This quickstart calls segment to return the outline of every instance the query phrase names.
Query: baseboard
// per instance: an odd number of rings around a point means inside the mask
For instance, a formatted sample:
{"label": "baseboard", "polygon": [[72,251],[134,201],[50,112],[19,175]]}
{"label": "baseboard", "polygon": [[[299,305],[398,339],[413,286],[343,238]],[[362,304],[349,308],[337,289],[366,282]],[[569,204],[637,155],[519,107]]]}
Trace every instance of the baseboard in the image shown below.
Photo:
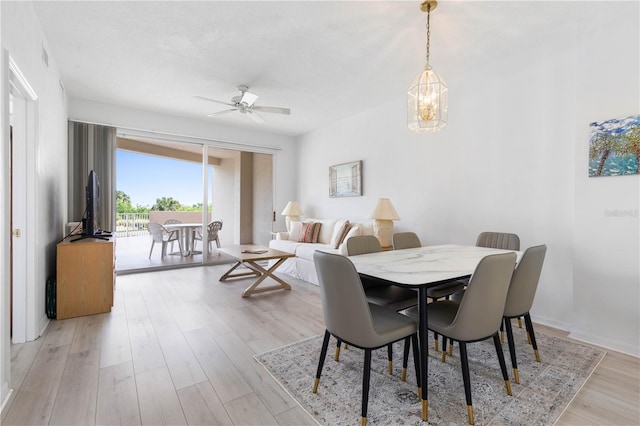
{"label": "baseboard", "polygon": [[632,356],[640,358],[640,348],[632,345],[627,345],[620,341],[608,339],[602,336],[582,332],[573,330],[571,325],[566,323],[554,320],[549,318],[531,315],[533,322],[565,331],[569,334],[567,337],[586,343]]}
{"label": "baseboard", "polygon": [[3,382],[5,383],[2,383],[2,389],[0,395],[7,395],[2,399],[2,403],[0,406],[0,417],[1,417],[7,404],[10,399],[14,389],[10,389],[7,382]]}
{"label": "baseboard", "polygon": [[601,336],[591,334],[578,331],[571,331],[568,337],[590,344],[598,346],[635,357],[640,359],[640,347],[635,347],[632,345],[627,345],[622,342],[608,339]]}

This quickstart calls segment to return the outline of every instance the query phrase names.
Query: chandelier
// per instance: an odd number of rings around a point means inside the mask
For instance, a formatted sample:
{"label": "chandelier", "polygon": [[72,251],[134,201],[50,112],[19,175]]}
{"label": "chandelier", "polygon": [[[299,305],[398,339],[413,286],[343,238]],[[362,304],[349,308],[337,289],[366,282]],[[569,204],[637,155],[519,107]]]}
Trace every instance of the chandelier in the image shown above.
{"label": "chandelier", "polygon": [[424,69],[418,76],[409,88],[407,102],[408,128],[417,133],[436,132],[447,126],[448,100],[448,90],[444,79],[433,70],[429,62],[430,56],[430,12],[437,7],[437,0],[425,0],[420,7],[422,11],[427,13],[427,20],[426,27],[427,31],[426,42],[426,64]]}

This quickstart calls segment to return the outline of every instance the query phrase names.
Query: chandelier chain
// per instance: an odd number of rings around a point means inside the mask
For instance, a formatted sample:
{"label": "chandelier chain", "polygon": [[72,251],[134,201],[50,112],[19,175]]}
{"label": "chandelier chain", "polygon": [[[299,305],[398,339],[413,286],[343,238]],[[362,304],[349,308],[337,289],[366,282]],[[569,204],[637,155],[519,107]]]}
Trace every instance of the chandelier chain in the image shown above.
{"label": "chandelier chain", "polygon": [[427,15],[427,20],[426,27],[427,31],[426,44],[426,63],[429,64],[430,54],[430,13],[431,5],[428,6]]}

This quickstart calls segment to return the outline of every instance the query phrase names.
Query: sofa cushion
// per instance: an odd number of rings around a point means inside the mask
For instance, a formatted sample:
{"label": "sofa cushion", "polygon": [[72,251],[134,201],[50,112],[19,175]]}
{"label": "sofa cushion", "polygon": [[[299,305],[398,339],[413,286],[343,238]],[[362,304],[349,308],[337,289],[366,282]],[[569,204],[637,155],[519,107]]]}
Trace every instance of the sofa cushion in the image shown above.
{"label": "sofa cushion", "polygon": [[340,244],[346,235],[349,229],[350,225],[348,220],[339,220],[335,223],[333,234],[331,238],[330,245],[334,248],[338,248]]}
{"label": "sofa cushion", "polygon": [[313,255],[316,250],[320,250],[334,253],[337,251],[329,245],[325,244],[301,244],[296,247],[295,253],[297,257],[313,262]]}
{"label": "sofa cushion", "polygon": [[298,241],[302,233],[302,222],[296,221],[294,222],[290,222],[290,228],[289,232],[288,239],[294,241]]}
{"label": "sofa cushion", "polygon": [[269,247],[278,250],[283,251],[294,254],[296,253],[296,248],[300,245],[305,243],[298,243],[297,241],[287,240],[271,240],[269,243]]}

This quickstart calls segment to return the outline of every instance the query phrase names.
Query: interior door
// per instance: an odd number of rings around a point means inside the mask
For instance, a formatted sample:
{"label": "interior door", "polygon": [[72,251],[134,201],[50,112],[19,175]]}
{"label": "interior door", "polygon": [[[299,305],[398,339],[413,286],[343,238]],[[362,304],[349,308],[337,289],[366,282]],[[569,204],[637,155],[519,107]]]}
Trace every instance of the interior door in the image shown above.
{"label": "interior door", "polygon": [[27,191],[26,184],[27,141],[27,101],[18,93],[12,90],[10,115],[11,135],[10,139],[11,147],[11,232],[10,259],[11,269],[10,274],[12,329],[12,341],[16,343],[25,342],[27,337],[27,269],[26,261],[27,257],[26,220],[27,214],[26,210],[27,200],[26,195]]}

